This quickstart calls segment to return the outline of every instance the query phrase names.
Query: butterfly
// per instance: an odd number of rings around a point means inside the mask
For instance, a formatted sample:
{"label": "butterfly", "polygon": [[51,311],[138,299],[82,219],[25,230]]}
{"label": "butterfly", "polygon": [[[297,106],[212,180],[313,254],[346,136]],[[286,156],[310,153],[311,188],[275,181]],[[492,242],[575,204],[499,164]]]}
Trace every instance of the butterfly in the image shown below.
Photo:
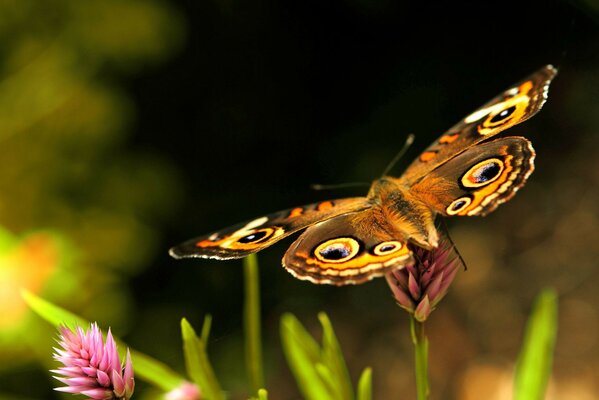
{"label": "butterfly", "polygon": [[345,285],[362,283],[414,262],[412,245],[431,251],[439,245],[439,234],[435,225],[436,216],[484,216],[514,196],[534,170],[535,152],[529,140],[523,137],[503,137],[489,140],[502,131],[526,120],[538,112],[546,101],[548,88],[557,71],[553,66],[547,65],[503,92],[466,117],[442,135],[414,160],[400,177],[385,176],[373,182],[366,196],[325,201],[289,209],[264,216],[203,236],[192,239],[170,249],[169,254],[175,258],[197,257],[223,260],[241,258],[261,250],[298,231],[305,230],[287,250],[282,261],[284,267],[297,278],[319,284]]}

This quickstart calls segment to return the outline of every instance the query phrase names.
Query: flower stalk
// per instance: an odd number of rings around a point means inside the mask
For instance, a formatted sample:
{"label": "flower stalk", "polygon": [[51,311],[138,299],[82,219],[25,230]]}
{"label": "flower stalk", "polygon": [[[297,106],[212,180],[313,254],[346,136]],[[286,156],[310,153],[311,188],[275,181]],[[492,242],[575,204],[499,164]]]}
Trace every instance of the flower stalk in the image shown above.
{"label": "flower stalk", "polygon": [[259,390],[264,387],[262,360],[261,329],[259,283],[259,272],[256,254],[251,254],[243,260],[244,268],[245,291],[244,310],[245,348],[246,367],[252,392],[252,395],[257,395]]}
{"label": "flower stalk", "polygon": [[411,324],[410,328],[412,341],[414,346],[415,354],[415,371],[417,395],[417,400],[426,400],[429,396],[428,371],[428,339],[425,334],[424,329],[424,322],[419,322],[413,315],[410,319]]}

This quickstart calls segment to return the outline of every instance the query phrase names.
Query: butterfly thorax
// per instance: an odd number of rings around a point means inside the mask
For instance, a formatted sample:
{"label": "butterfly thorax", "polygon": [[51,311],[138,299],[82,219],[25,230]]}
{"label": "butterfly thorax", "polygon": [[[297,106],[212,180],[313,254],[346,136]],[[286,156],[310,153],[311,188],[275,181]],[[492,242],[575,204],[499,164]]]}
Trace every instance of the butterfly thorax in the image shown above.
{"label": "butterfly thorax", "polygon": [[389,177],[383,177],[372,184],[368,194],[369,199],[379,211],[368,223],[384,224],[387,228],[391,229],[405,239],[423,248],[430,249],[438,245],[438,235],[434,224],[435,214],[428,205],[410,191],[409,187],[403,184],[397,179]]}

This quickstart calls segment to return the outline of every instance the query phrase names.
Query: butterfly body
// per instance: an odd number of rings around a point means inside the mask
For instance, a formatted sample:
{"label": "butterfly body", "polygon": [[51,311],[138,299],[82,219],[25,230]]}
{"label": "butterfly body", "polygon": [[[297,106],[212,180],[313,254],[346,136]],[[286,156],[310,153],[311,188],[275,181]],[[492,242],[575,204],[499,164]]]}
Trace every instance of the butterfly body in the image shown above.
{"label": "butterfly body", "polygon": [[548,65],[502,93],[462,120],[435,141],[397,178],[388,176],[375,180],[366,196],[325,201],[281,211],[190,240],[172,248],[169,253],[176,258],[192,257],[222,259],[240,258],[263,249],[295,232],[305,230],[289,248],[283,258],[283,265],[293,276],[316,283],[341,285],[362,283],[414,262],[410,247],[416,246],[429,250],[437,247],[440,238],[434,223],[437,216],[484,216],[509,199],[523,186],[534,169],[535,153],[530,141],[522,137],[491,138],[504,130],[529,118],[539,111],[546,99],[548,87],[557,71]]}
{"label": "butterfly body", "polygon": [[404,180],[391,177],[384,177],[374,182],[368,194],[370,201],[380,209],[380,219],[385,219],[388,223],[390,230],[406,241],[410,241],[417,245],[426,249],[430,249],[438,245],[438,236],[434,223],[436,214],[421,196],[416,195]]}

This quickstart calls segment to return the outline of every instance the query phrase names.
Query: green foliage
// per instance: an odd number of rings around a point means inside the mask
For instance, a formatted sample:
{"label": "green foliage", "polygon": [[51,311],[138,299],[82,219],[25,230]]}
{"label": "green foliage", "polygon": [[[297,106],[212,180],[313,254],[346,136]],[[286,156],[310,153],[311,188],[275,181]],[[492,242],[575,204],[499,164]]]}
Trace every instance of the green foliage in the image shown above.
{"label": "green foliage", "polygon": [[523,346],[516,366],[514,388],[514,400],[543,400],[551,370],[553,355],[557,332],[557,294],[552,290],[546,288],[538,297],[528,322],[525,334]]}
{"label": "green foliage", "polygon": [[[136,375],[160,388],[165,391],[173,389],[180,385],[185,379],[162,363],[140,352],[130,349],[131,356]],[[89,326],[90,322],[29,292],[23,290],[22,295],[24,299],[34,312],[56,327],[60,325],[64,325],[72,329],[78,326],[83,327]],[[115,336],[121,357],[125,356],[127,345]]]}
{"label": "green foliage", "polygon": [[[206,351],[206,342],[201,338],[197,336],[195,331],[184,317],[181,321],[181,328],[183,340],[183,346],[187,371],[193,382],[200,387],[205,398],[211,400],[224,400],[225,398],[209,361]],[[208,328],[202,330],[203,339],[208,337]],[[210,324],[210,317],[206,318],[204,323],[204,327]]]}
{"label": "green foliage", "polygon": [[[175,208],[181,192],[180,181],[172,163],[156,153],[132,148],[129,139],[136,117],[135,106],[123,88],[123,77],[160,63],[181,48],[185,29],[184,19],[173,7],[161,0],[107,0],[71,1],[0,0],[0,157],[3,167],[0,171],[0,222],[0,230],[15,235],[20,243],[8,254],[0,254],[0,274],[10,291],[1,294],[0,314],[11,318],[0,318],[0,371],[29,362],[44,350],[47,344],[26,318],[27,313],[16,313],[26,309],[17,290],[22,286],[55,302],[69,301],[74,312],[83,310],[101,320],[110,320],[114,326],[123,326],[132,305],[124,279],[148,266],[154,254],[163,250],[157,245],[161,235],[156,226]],[[51,264],[46,250],[55,251],[57,263]],[[47,236],[46,245],[40,245],[39,232]],[[57,236],[70,246],[55,246]],[[10,313],[4,311],[15,304]]]}
{"label": "green foliage", "polygon": [[365,368],[360,377],[358,384],[357,399],[360,400],[372,400],[372,369],[369,367]]}
{"label": "green foliage", "polygon": [[[291,314],[287,313],[281,317],[281,334],[283,349],[291,370],[304,397],[309,400],[347,400],[354,399],[354,393],[348,371],[337,339],[329,319],[324,312],[319,314],[319,319],[323,329],[322,346],[317,343],[296,318]],[[361,375],[357,400],[366,400],[371,398],[371,374],[368,367]]]}
{"label": "green foliage", "polygon": [[257,391],[257,397],[251,397],[250,400],[268,400],[268,393],[266,389],[265,389],[262,388]]}
{"label": "green foliage", "polygon": [[260,389],[258,392],[258,399],[261,400],[268,400],[268,394],[266,390],[264,389]]}

